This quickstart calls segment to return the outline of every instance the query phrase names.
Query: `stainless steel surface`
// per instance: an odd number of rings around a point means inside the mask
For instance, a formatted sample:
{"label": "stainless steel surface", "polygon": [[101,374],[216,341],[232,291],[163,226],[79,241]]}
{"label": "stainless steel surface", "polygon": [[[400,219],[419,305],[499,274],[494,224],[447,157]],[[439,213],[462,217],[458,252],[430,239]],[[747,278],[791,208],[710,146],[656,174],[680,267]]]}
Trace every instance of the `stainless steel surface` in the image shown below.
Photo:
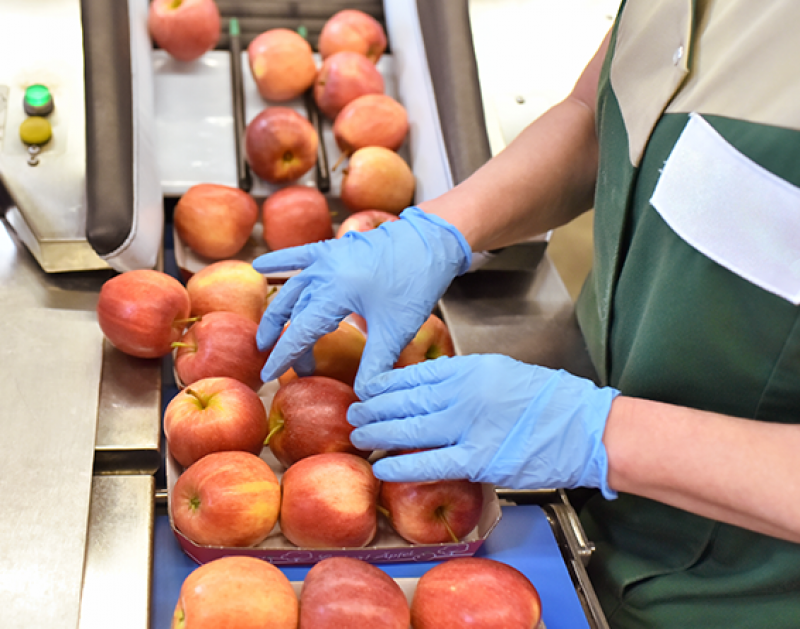
{"label": "stainless steel surface", "polygon": [[95,629],[112,626],[116,629],[148,629],[149,620],[154,514],[154,479],[151,475],[111,476],[96,476],[93,481],[86,561],[80,616],[79,629]]}
{"label": "stainless steel surface", "polygon": [[[0,0],[0,85],[7,89],[4,115],[0,115],[0,150],[0,179],[14,200],[17,209],[8,219],[45,270],[51,272],[108,268],[86,241],[85,175],[86,148],[85,131],[84,66],[80,0],[38,0],[34,3],[15,0]],[[36,83],[47,85],[53,95],[55,108],[49,118],[53,131],[52,139],[42,147],[36,167],[28,163],[28,148],[19,137],[19,126],[27,117],[22,106],[25,88]]]}
{"label": "stainless steel surface", "polygon": [[[129,359],[106,344],[96,320],[95,309],[100,288],[112,271],[50,274],[44,272],[5,221],[0,221],[0,356],[4,372],[0,387],[5,409],[0,424],[0,606],[0,626],[4,629],[28,628],[34,622],[50,628],[76,628],[79,616],[95,617],[91,599],[80,600],[84,574],[97,573],[96,559],[106,561],[115,547],[138,554],[135,539],[150,532],[116,515],[93,534],[88,528],[91,503],[93,527],[108,508],[108,494],[101,492],[107,506],[94,506],[98,489],[117,482],[112,475],[107,482],[92,476],[96,458],[107,474],[132,470],[150,474],[159,455],[161,363]],[[140,503],[130,517],[140,518],[153,504],[152,490],[148,500]],[[141,574],[137,588],[149,588],[150,578]],[[116,561],[127,562],[124,552]],[[120,524],[120,533],[111,533]]]}
{"label": "stainless steel surface", "polygon": [[106,340],[103,344],[103,368],[101,382],[96,446],[95,473],[155,473],[161,462],[161,399],[162,361],[133,358],[118,351]]}
{"label": "stainless steel surface", "polygon": [[5,403],[0,429],[0,502],[3,506],[0,521],[0,624],[4,629],[29,628],[32,620],[45,627],[74,629],[77,623],[84,563],[102,360],[102,336],[93,313],[97,294],[84,285],[66,287],[45,281],[41,270],[4,225],[0,237],[0,358],[4,373],[0,381],[0,397]]}
{"label": "stainless steel surface", "polygon": [[525,362],[555,368],[563,368],[576,375],[595,379],[596,375],[574,316],[574,305],[554,266],[546,254],[546,243],[536,242],[507,248],[478,270],[457,278],[440,301],[442,315],[453,335],[457,354],[501,353]]}

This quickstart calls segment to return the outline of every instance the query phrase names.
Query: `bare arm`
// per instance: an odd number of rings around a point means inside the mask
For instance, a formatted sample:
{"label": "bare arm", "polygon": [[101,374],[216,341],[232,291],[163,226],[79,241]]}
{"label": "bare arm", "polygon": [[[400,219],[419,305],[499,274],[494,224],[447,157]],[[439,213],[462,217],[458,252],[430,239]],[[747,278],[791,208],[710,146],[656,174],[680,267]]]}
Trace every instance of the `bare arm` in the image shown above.
{"label": "bare arm", "polygon": [[494,249],[527,239],[564,224],[592,207],[597,169],[598,151],[595,124],[595,104],[598,78],[608,44],[608,34],[593,58],[586,67],[570,95],[533,122],[507,147],[462,183],[438,198],[420,204],[421,209],[443,217],[460,230],[474,250]]}
{"label": "bare arm", "polygon": [[639,399],[620,396],[613,403],[604,434],[604,441],[609,457],[608,482],[613,489],[653,499],[700,515],[792,541],[800,543],[800,478],[796,461],[800,446],[800,426],[754,421]]}

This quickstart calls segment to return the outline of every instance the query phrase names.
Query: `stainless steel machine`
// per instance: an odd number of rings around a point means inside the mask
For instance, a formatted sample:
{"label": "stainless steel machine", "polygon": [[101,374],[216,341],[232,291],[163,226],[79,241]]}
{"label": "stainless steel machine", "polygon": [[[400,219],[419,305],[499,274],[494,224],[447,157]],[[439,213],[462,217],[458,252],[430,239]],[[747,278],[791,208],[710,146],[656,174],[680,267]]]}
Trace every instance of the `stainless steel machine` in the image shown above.
{"label": "stainless steel machine", "polygon": [[67,0],[37,0],[33,2],[2,0],[0,6],[0,182],[4,190],[6,219],[46,272],[144,268],[155,266],[163,232],[163,208],[159,177],[155,161],[152,77],[149,54],[151,47],[145,23],[146,3]]}
{"label": "stainless steel machine", "polygon": [[[0,624],[5,629],[42,625],[55,629],[93,629],[110,624],[127,629],[148,628],[152,578],[153,523],[159,508],[163,392],[171,377],[166,362],[127,358],[103,341],[94,309],[102,282],[118,272],[136,268],[162,268],[169,263],[169,206],[188,186],[205,180],[237,185],[229,52],[225,26],[219,47],[194,64],[178,64],[153,47],[146,30],[147,0],[0,0],[0,365],[0,398],[5,402],[0,427]],[[469,14],[488,9],[481,0],[263,0],[217,0],[224,18],[238,17],[245,39],[274,26],[308,25],[312,40],[328,15],[347,6],[368,10],[385,23],[391,47],[383,66],[413,122],[407,152],[418,182],[417,201],[440,194],[468,176],[507,141],[541,103],[523,89],[486,88],[492,69],[479,44],[493,33],[477,29]],[[460,353],[502,351],[518,358],[591,376],[592,370],[573,318],[571,300],[547,255],[545,238],[480,257],[479,267],[453,284],[440,306]],[[549,501],[568,565],[591,627],[605,626],[583,567],[590,550],[561,492],[502,493],[507,500]],[[534,6],[565,4],[594,24],[607,18],[598,0],[528,1]],[[258,110],[246,80],[243,91],[249,117]],[[269,190],[256,180],[252,193],[263,196]],[[494,0],[497,7],[525,3]],[[479,24],[490,24],[483,12]]]}

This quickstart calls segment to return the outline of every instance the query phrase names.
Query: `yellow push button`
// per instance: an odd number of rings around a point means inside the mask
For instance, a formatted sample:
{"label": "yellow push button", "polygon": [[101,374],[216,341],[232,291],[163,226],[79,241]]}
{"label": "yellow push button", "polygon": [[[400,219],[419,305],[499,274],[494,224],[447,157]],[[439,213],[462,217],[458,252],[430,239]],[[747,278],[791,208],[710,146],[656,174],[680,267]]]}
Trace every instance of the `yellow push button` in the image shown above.
{"label": "yellow push button", "polygon": [[51,139],[52,133],[52,128],[50,122],[45,118],[38,116],[31,116],[21,123],[19,130],[20,138],[25,144],[32,145],[42,145],[46,143]]}

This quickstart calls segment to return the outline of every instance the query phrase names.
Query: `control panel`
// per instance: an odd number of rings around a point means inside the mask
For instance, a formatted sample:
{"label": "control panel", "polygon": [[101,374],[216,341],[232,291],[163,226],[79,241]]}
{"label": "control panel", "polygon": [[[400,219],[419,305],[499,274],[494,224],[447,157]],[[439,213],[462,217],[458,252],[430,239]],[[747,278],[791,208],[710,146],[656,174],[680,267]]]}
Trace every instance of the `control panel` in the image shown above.
{"label": "control panel", "polygon": [[[45,271],[54,272],[109,268],[86,241],[86,141],[83,38],[80,0],[38,0],[34,2],[0,0],[0,93],[0,182],[14,205],[6,211],[5,217]],[[32,43],[30,35],[37,32],[36,42]]]}

